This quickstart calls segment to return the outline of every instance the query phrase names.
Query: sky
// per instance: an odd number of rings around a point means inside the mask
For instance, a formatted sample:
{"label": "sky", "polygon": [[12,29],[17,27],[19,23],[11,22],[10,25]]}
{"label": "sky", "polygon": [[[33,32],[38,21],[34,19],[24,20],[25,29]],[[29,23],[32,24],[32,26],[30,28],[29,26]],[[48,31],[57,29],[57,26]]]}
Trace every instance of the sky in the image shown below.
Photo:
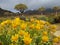
{"label": "sky", "polygon": [[33,9],[37,9],[42,6],[45,7],[50,8],[48,7],[60,6],[60,0],[0,0],[0,7],[3,9],[9,10],[13,12],[18,12],[18,11],[14,9],[14,6],[17,4],[22,4],[20,3],[25,4],[28,6],[28,9],[33,10]]}

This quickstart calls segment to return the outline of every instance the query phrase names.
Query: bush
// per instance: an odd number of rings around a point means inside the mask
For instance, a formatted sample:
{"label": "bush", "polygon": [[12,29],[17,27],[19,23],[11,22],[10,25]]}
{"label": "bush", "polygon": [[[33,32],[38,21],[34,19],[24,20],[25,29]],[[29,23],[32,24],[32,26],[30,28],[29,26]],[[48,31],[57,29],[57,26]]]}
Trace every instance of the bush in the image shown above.
{"label": "bush", "polygon": [[48,17],[44,16],[40,16],[39,19],[41,20],[48,21]]}
{"label": "bush", "polygon": [[54,23],[54,18],[53,17],[41,16],[37,19],[47,21],[51,23]]}

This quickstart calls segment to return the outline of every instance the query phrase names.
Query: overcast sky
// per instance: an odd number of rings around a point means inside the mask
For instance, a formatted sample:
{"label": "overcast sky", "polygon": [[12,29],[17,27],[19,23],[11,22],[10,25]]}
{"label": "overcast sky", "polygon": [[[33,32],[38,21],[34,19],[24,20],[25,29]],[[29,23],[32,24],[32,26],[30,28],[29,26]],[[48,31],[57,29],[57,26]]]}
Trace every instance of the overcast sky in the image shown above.
{"label": "overcast sky", "polygon": [[14,7],[15,5],[21,3],[26,4],[28,6],[28,10],[29,9],[33,10],[31,9],[37,9],[42,6],[47,7],[60,6],[60,0],[0,0],[0,7],[4,9],[9,10],[15,12],[17,11],[14,9]]}

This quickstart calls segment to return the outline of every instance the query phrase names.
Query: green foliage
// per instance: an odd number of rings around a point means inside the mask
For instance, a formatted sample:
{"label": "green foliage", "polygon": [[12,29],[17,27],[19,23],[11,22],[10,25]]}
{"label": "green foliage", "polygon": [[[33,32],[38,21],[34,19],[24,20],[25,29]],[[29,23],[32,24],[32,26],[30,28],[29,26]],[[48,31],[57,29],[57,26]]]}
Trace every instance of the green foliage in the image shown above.
{"label": "green foliage", "polygon": [[43,15],[43,11],[46,9],[43,7],[42,7],[38,9],[41,13],[41,15]]}
{"label": "green foliage", "polygon": [[24,11],[25,9],[26,11],[27,7],[25,4],[17,4],[15,7],[15,9],[20,11],[22,14]]}
{"label": "green foliage", "polygon": [[57,11],[58,9],[59,11],[60,7],[56,6],[52,8]]}
{"label": "green foliage", "polygon": [[54,23],[54,18],[53,17],[41,16],[37,19],[47,21],[51,23]]}
{"label": "green foliage", "polygon": [[39,19],[46,21],[48,20],[48,17],[44,16],[40,16]]}
{"label": "green foliage", "polygon": [[45,9],[46,8],[42,7],[37,10],[41,11],[44,11]]}
{"label": "green foliage", "polygon": [[55,21],[56,23],[60,23],[60,15],[56,15],[58,16],[54,16]]}
{"label": "green foliage", "polygon": [[55,19],[52,17],[49,18],[48,16],[48,22],[53,23],[55,23]]}

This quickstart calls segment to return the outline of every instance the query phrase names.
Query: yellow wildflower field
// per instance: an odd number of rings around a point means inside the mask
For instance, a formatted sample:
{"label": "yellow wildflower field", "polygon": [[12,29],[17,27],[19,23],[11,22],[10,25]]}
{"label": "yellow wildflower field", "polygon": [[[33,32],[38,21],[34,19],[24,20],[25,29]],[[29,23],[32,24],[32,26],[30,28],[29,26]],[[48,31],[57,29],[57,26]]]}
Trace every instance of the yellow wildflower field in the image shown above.
{"label": "yellow wildflower field", "polygon": [[0,23],[0,43],[3,45],[53,45],[54,43],[58,43],[60,39],[59,37],[60,37],[60,36],[56,36],[54,34],[56,31],[56,25],[53,25],[48,22],[42,20],[38,20],[33,18],[30,19],[30,21],[26,21],[22,20],[21,19],[17,17],[18,18],[16,18],[12,20],[8,20],[8,19]]}

